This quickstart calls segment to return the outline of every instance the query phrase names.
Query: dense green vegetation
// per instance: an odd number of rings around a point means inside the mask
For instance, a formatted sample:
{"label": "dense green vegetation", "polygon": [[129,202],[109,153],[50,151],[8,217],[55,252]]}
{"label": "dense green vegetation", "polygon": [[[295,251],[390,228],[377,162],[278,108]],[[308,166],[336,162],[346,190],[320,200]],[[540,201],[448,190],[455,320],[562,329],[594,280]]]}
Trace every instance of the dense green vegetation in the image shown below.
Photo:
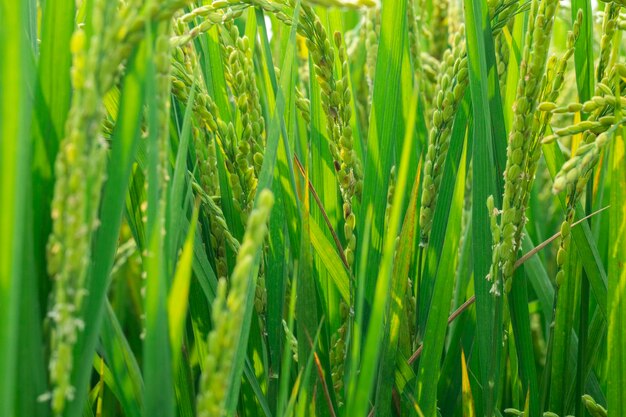
{"label": "dense green vegetation", "polygon": [[626,417],[626,120],[622,110],[626,105],[625,0],[257,0],[1,0],[0,21],[0,416],[5,417],[436,416]]}

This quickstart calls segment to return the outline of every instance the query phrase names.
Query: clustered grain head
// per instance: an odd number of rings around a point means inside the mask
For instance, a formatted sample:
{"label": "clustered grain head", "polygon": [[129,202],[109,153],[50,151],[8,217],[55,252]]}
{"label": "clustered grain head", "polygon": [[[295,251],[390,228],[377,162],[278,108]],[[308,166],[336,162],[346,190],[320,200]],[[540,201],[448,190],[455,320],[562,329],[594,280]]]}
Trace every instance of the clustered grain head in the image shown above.
{"label": "clustered grain head", "polygon": [[447,49],[443,55],[441,72],[436,88],[438,92],[433,102],[433,108],[432,125],[429,133],[428,142],[424,166],[424,179],[422,187],[422,194],[420,208],[420,246],[427,246],[431,229],[445,162],[448,152],[454,119],[467,88],[468,80],[467,56],[465,43],[464,28],[462,27],[455,37],[452,49]]}
{"label": "clustered grain head", "polygon": [[336,396],[338,397],[338,405],[343,406],[344,391],[344,380],[345,363],[347,352],[347,335],[349,323],[349,307],[347,303],[342,300],[340,303],[340,318],[341,323],[338,329],[331,337],[330,343],[331,347],[329,354],[329,358],[331,367],[331,377]]}
{"label": "clustered grain head", "polygon": [[582,398],[583,403],[589,413],[593,417],[608,417],[608,412],[606,409],[596,402],[594,398],[587,394],[585,394]]}
{"label": "clustered grain head", "polygon": [[[303,20],[303,35],[312,34],[306,40],[315,69],[317,80],[320,86],[322,107],[327,117],[327,132],[331,154],[343,202],[343,212],[345,223],[345,238],[347,242],[345,254],[349,264],[353,263],[356,246],[356,236],[354,232],[356,221],[355,215],[352,209],[353,198],[359,199],[362,191],[362,165],[354,149],[354,141],[351,123],[352,111],[349,84],[349,69],[345,46],[340,33],[335,33],[333,41],[338,53],[337,58],[327,33],[318,17],[314,13],[312,9],[305,6]],[[335,59],[338,59],[341,70],[338,74],[335,68]]]}
{"label": "clustered grain head", "polygon": [[254,270],[255,266],[255,260],[267,234],[267,224],[274,202],[274,195],[268,190],[262,190],[258,198],[258,205],[249,215],[246,231],[238,254],[236,263],[229,281],[229,290],[224,279],[219,280],[217,294],[212,307],[212,321],[214,325],[208,336],[206,355],[203,359],[204,369],[201,376],[199,389],[197,397],[197,410],[200,417],[225,416],[225,409],[224,404],[229,386],[227,381],[231,380],[231,374],[245,312],[245,304],[249,286],[255,284]]}
{"label": "clustered grain head", "polygon": [[[537,149],[537,141],[536,132],[538,127],[534,122],[535,113],[542,87],[542,81],[544,76],[553,23],[558,4],[557,0],[534,0],[531,5],[528,31],[524,46],[523,58],[520,67],[520,74],[513,111],[513,121],[508,140],[506,168],[504,174],[504,190],[502,211],[497,234],[493,240],[495,246],[492,270],[488,278],[494,281],[494,286],[499,285],[499,275],[504,278],[505,288],[507,292],[511,287],[511,280],[517,253],[520,249],[521,237],[525,222],[525,205],[534,177],[534,171],[540,155]],[[495,287],[493,292],[500,292]]]}
{"label": "clustered grain head", "polygon": [[[616,119],[615,114],[619,114],[623,97],[619,96],[621,79],[620,72],[621,64],[614,64],[607,75],[605,66],[610,60],[610,54],[600,58],[597,75],[602,78],[595,86],[595,96],[590,100],[582,104],[574,103],[567,106],[558,107],[552,102],[546,102],[541,105],[548,112],[554,112],[564,109],[577,112],[589,113],[586,119],[565,128],[555,130],[553,135],[544,139],[544,143],[550,143],[560,137],[580,134],[583,142],[577,146],[571,159],[564,163],[554,179],[553,188],[554,194],[566,191],[566,207],[565,218],[561,227],[560,243],[556,258],[557,264],[557,271],[556,278],[557,288],[562,285],[570,273],[570,265],[569,261],[571,241],[570,231],[576,214],[576,206],[585,193],[587,184],[593,175],[593,171],[599,161],[602,150],[608,144],[614,130],[626,121]],[[607,32],[612,33],[614,29],[610,21],[605,19],[603,23],[603,38]],[[581,14],[577,22],[581,21]]]}
{"label": "clustered grain head", "polygon": [[101,56],[106,6],[103,1],[95,1],[92,24],[94,34],[89,37],[83,28],[76,29],[71,40],[72,64],[71,79],[74,90],[74,96],[65,129],[65,136],[61,143],[55,165],[56,180],[51,210],[53,225],[48,244],[48,273],[55,280],[52,306],[48,314],[52,322],[49,370],[51,387],[51,406],[55,415],[62,415],[67,402],[73,400],[74,387],[70,384],[73,367],[73,350],[83,326],[83,322],[80,315],[84,299],[88,295],[85,286],[91,251],[91,235],[98,225],[98,212],[101,186],[105,179],[106,146],[100,132],[100,123],[104,114],[101,102],[102,90],[98,82],[98,68]]}
{"label": "clustered grain head", "polygon": [[259,92],[257,86],[252,59],[252,52],[250,42],[247,36],[240,36],[237,26],[230,22],[223,24],[222,38],[229,77],[229,81],[233,92],[236,105],[241,118],[242,128],[240,143],[246,143],[244,153],[249,165],[254,167],[254,175],[258,177],[262,164],[265,145],[265,123],[262,113]]}
{"label": "clustered grain head", "polygon": [[[457,33],[451,36],[451,46],[445,50],[440,62],[433,62],[433,58],[422,55],[419,62],[422,70],[433,66],[432,72],[438,75],[432,101],[431,125],[428,138],[424,167],[424,176],[420,206],[420,246],[425,247],[428,243],[433,221],[445,161],[448,152],[454,119],[464,97],[468,84],[468,68],[464,26],[460,25]],[[513,1],[495,0],[490,3],[489,13],[494,25],[506,25],[520,8]],[[495,32],[496,40],[500,39],[499,32]]]}

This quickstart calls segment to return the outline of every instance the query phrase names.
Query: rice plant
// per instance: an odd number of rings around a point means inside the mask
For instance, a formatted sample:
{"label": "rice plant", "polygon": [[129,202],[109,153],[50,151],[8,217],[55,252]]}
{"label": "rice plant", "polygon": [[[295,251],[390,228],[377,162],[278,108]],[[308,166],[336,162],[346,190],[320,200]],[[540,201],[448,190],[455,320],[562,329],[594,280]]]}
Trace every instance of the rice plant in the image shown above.
{"label": "rice plant", "polygon": [[622,0],[363,0],[2,0],[0,11],[0,370],[0,417],[104,417],[473,416],[626,417],[626,125],[626,3]]}

